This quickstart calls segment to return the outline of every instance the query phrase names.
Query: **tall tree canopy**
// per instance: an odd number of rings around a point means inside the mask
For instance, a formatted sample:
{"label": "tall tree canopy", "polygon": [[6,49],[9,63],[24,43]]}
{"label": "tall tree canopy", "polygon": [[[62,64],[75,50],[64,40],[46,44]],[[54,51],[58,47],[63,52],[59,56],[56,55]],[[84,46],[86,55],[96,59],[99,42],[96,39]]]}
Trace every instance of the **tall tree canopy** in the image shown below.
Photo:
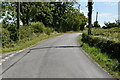
{"label": "tall tree canopy", "polygon": [[[45,26],[54,28],[57,31],[66,31],[75,30],[73,31],[79,30],[83,30],[85,25],[86,25],[87,21],[87,19],[82,12],[81,14],[80,11],[80,10],[76,8],[72,7],[77,3],[71,2],[21,2],[20,5],[20,19],[24,26],[25,25],[29,25],[30,22],[38,22],[38,21],[43,23]],[[17,12],[16,14],[17,7],[17,3],[15,2],[3,2],[2,5],[3,12],[2,14],[4,18],[2,23],[6,25],[2,27],[7,27],[9,24],[16,25],[16,20]]]}

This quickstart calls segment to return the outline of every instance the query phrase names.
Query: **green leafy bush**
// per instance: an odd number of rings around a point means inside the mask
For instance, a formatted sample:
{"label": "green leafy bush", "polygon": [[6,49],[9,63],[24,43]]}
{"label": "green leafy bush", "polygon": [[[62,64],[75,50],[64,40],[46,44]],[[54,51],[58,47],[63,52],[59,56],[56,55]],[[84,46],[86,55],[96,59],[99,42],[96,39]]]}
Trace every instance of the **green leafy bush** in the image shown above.
{"label": "green leafy bush", "polygon": [[35,34],[36,33],[44,33],[45,31],[45,25],[41,22],[32,22],[30,26],[33,28]]}
{"label": "green leafy bush", "polygon": [[[0,36],[2,33],[2,42],[3,48],[7,48],[15,46],[16,44],[22,42],[20,43],[24,42],[23,43],[25,42],[33,39],[33,37],[38,36],[42,33],[47,33],[45,34],[50,35],[53,31],[54,33],[54,29],[49,27],[45,27],[43,23],[41,22],[33,22],[29,25],[24,25],[20,26],[20,28],[21,29],[17,30],[15,25],[8,25],[7,28],[3,28],[3,33],[1,29],[0,31]],[[21,31],[19,32],[20,40],[18,40],[17,31]]]}
{"label": "green leafy bush", "polygon": [[20,33],[20,39],[29,38],[31,38],[33,36],[33,32],[34,32],[33,28],[30,27],[32,26],[21,26]]}
{"label": "green leafy bush", "polygon": [[2,46],[5,47],[9,47],[11,43],[10,34],[8,30],[3,28],[2,31]]}
{"label": "green leafy bush", "polygon": [[18,33],[17,26],[13,24],[13,25],[10,24],[5,26],[8,26],[4,29],[7,29],[9,31],[10,35],[10,39],[13,41],[17,41],[18,40],[17,31]]}
{"label": "green leafy bush", "polygon": [[54,29],[49,27],[46,27],[45,32],[48,36],[49,35],[53,32],[54,32]]}

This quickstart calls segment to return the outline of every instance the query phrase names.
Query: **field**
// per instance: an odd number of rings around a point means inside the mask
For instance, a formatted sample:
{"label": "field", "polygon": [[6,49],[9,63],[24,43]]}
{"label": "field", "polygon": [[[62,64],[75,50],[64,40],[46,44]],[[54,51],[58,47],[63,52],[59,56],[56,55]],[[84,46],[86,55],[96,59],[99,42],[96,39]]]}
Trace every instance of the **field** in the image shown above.
{"label": "field", "polygon": [[105,29],[93,28],[92,31],[93,36],[98,37],[104,38],[110,40],[118,42],[120,41],[120,28],[116,27],[116,28]]}

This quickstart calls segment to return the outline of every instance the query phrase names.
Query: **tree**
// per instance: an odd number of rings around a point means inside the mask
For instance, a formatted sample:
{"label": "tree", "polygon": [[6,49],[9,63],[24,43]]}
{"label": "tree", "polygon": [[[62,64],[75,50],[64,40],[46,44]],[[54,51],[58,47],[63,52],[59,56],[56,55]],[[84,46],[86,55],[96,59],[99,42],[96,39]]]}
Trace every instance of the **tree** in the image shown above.
{"label": "tree", "polygon": [[[76,3],[74,2],[21,2],[20,5],[20,20],[22,21],[23,25],[29,25],[29,22],[42,22],[45,26],[49,27],[53,27],[56,31],[61,32],[61,31],[74,30],[74,31],[79,30],[83,30],[85,25],[86,25],[87,19],[82,12],[81,14],[80,11],[80,5],[78,9],[73,7]],[[10,24],[8,18],[10,17],[11,18],[12,16],[12,20],[14,23],[14,25],[16,25],[17,15],[16,11],[17,5],[17,3],[13,2],[4,2],[3,4],[5,8],[5,12],[4,13],[8,12],[7,16],[9,17],[6,18],[4,18],[4,24],[9,24],[4,27],[6,27]]]}
{"label": "tree", "polygon": [[95,21],[93,25],[93,27],[98,28],[100,28],[100,26],[98,22],[99,21]]}
{"label": "tree", "polygon": [[17,17],[17,6],[15,2],[10,2],[12,3],[8,2],[2,2],[2,11],[1,9],[3,21],[2,22],[2,27],[6,29],[4,30],[8,30],[10,34],[10,38],[14,41],[18,40],[18,39],[17,36],[18,38],[17,34],[17,30],[18,32],[16,24],[17,20],[16,15]]}
{"label": "tree", "polygon": [[53,9],[52,11],[53,15],[52,13],[53,19],[53,26],[55,29],[55,30],[59,31],[61,29],[62,25],[62,23],[61,23],[63,18],[62,17],[66,14],[64,13],[68,12],[73,5],[75,3],[69,2],[51,2],[51,5]]}
{"label": "tree", "polygon": [[44,25],[47,26],[51,27],[52,25],[53,20],[52,11],[53,8],[51,8],[51,4],[48,2],[36,2],[38,3],[34,2],[30,3],[32,4],[30,12],[31,11],[30,15],[31,13],[30,21],[33,22],[37,22],[38,21],[43,22]]}
{"label": "tree", "polygon": [[80,25],[80,30],[84,30],[85,26],[86,25],[88,20],[87,19],[84,15],[83,13],[80,18],[82,22]]}
{"label": "tree", "polygon": [[3,19],[5,24],[15,24],[17,19],[16,17],[17,15],[17,4],[14,2],[2,2],[2,11],[1,9],[2,16],[1,16]]}
{"label": "tree", "polygon": [[17,37],[19,41],[20,39],[20,2],[17,2]]}
{"label": "tree", "polygon": [[93,3],[92,0],[88,0],[88,12],[89,10],[88,15],[88,23],[89,27],[88,31],[88,35],[91,35],[91,31],[92,23],[91,25],[92,21],[92,7]]}
{"label": "tree", "polygon": [[[33,33],[38,34],[38,32],[41,33],[45,33],[49,34],[55,30],[59,32],[74,31],[84,30],[84,26],[85,26],[87,22],[87,18],[85,17],[83,13],[80,13],[80,4],[78,9],[73,6],[77,3],[75,2],[20,2],[20,20],[23,24],[23,26],[21,26],[21,31],[20,33],[21,39],[29,38],[31,36],[28,34]],[[0,17],[4,19],[3,20],[2,25],[4,29],[3,29],[8,36],[6,38],[6,42],[4,39],[5,45],[7,40],[8,44],[10,42],[17,42],[18,40],[18,36],[19,27],[17,27],[17,2],[2,2],[2,10],[0,11],[1,15]],[[44,25],[45,25],[43,29],[41,26],[42,25],[38,25],[40,23]],[[35,25],[31,24],[33,23],[37,24]],[[26,30],[29,30],[27,33]],[[38,24],[37,23],[35,22],[38,22]],[[5,37],[4,35],[3,37]]]}
{"label": "tree", "polygon": [[106,28],[119,27],[119,24],[114,22],[110,23],[112,22],[104,22]]}
{"label": "tree", "polygon": [[80,30],[84,29],[84,27],[86,24],[87,20],[85,16],[83,15],[85,14],[80,13],[80,9],[79,11],[80,5],[78,9],[74,8],[73,5],[77,3],[73,2],[62,2],[64,3],[60,2],[56,2],[58,3],[51,3],[53,8],[53,12],[52,10],[53,14],[53,25],[55,29],[55,30],[60,31],[65,31],[63,32],[72,30],[76,31],[82,29]]}

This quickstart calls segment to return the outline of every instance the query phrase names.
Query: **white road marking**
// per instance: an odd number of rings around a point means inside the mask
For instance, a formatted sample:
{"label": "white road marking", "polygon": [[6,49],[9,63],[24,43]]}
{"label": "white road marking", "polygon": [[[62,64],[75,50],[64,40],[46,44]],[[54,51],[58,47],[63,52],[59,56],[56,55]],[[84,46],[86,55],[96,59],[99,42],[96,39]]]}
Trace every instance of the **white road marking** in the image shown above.
{"label": "white road marking", "polygon": [[0,61],[3,62],[7,60],[3,59]]}
{"label": "white road marking", "polygon": [[0,67],[2,64],[3,63],[0,63]]}
{"label": "white road marking", "polygon": [[5,57],[5,60],[9,59],[9,57]]}
{"label": "white road marking", "polygon": [[8,57],[12,57],[16,54],[12,54]]}
{"label": "white road marking", "polygon": [[[8,54],[5,54],[7,57],[6,56],[3,60],[1,55],[0,57],[0,66],[1,66],[3,62],[4,62],[11,57],[12,57],[16,54],[11,54],[12,52]],[[20,50],[14,53],[19,53],[25,50],[25,49],[21,50]],[[8,56],[8,55],[9,55],[10,56]]]}

